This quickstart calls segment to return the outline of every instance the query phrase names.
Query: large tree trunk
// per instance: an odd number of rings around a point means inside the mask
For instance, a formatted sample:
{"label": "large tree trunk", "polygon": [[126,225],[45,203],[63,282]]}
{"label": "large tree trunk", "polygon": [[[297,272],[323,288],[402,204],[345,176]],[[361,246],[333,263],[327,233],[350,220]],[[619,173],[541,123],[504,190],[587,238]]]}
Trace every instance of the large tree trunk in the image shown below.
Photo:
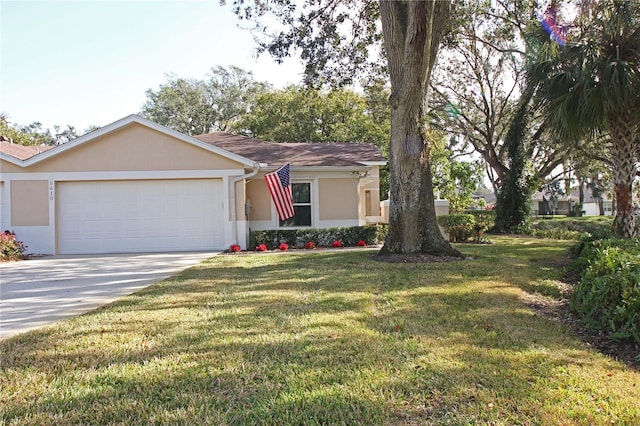
{"label": "large tree trunk", "polygon": [[611,156],[614,164],[613,175],[615,195],[616,215],[614,221],[615,230],[621,237],[631,238],[637,235],[633,210],[633,196],[632,185],[638,171],[636,159],[638,158],[638,147],[635,142],[638,138],[640,127],[637,122],[637,118],[630,114],[613,114],[610,119],[611,129]]}
{"label": "large tree trunk", "polygon": [[579,196],[579,210],[576,211],[575,214],[580,217],[583,215],[582,212],[584,209],[585,192],[584,191],[585,184],[584,180],[580,177],[578,178]]}
{"label": "large tree trunk", "polygon": [[527,175],[527,167],[530,156],[525,147],[529,116],[529,104],[533,94],[533,86],[527,86],[525,93],[521,97],[505,138],[509,162],[509,172],[505,175],[500,189],[497,195],[495,210],[496,216],[494,229],[499,232],[510,233],[523,233],[528,225],[531,214],[531,200],[532,192],[531,179]]}
{"label": "large tree trunk", "polygon": [[441,38],[445,34],[450,8],[450,1],[442,0],[406,1],[380,0],[380,8],[385,50],[387,55],[391,86],[390,194],[390,220],[387,239],[380,253],[428,253],[444,255],[460,255],[441,235],[436,219],[430,160],[430,146],[424,121],[427,109],[428,85]]}

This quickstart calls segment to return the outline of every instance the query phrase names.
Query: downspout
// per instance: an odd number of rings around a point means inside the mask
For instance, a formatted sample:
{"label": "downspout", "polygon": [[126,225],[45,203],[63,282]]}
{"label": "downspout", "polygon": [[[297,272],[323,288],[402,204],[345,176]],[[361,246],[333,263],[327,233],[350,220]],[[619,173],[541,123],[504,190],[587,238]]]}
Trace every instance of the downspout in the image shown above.
{"label": "downspout", "polygon": [[260,163],[254,161],[253,166],[253,170],[249,173],[239,176],[235,177],[231,179],[231,184],[230,205],[232,206],[231,210],[232,232],[232,238],[233,244],[238,244],[237,237],[238,233],[237,224],[237,217],[236,194],[236,183],[242,180],[254,177],[259,172],[260,168]]}

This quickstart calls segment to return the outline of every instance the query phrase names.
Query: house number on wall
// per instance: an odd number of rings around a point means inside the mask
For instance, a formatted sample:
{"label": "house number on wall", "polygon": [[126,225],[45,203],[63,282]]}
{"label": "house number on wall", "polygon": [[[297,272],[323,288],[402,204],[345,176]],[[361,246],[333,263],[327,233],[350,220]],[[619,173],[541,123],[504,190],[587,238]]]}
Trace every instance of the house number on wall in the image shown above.
{"label": "house number on wall", "polygon": [[50,201],[53,201],[54,199],[54,181],[49,181],[49,195]]}

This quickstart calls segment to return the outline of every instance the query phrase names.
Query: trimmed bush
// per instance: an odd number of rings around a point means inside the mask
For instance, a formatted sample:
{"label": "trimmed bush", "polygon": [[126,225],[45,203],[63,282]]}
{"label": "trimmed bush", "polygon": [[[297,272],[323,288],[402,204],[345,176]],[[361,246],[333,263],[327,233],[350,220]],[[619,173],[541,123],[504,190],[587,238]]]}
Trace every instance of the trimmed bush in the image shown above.
{"label": "trimmed bush", "polygon": [[255,247],[261,244],[265,244],[268,248],[275,248],[280,246],[280,244],[285,243],[291,247],[304,248],[308,242],[313,242],[318,247],[331,247],[335,241],[341,241],[343,246],[356,246],[359,241],[365,241],[367,245],[377,245],[381,240],[382,235],[386,236],[385,227],[377,226],[358,226],[354,227],[335,228],[315,229],[289,229],[252,231],[250,234],[250,247]]}
{"label": "trimmed bush", "polygon": [[378,224],[377,226],[376,224],[377,232],[377,243],[380,244],[384,243],[386,240],[388,232],[388,228],[389,228],[388,224]]}
{"label": "trimmed bush", "polygon": [[438,225],[441,225],[448,234],[450,242],[463,242],[469,239],[474,233],[475,217],[471,214],[453,214],[449,215],[437,216]]}
{"label": "trimmed bush", "polygon": [[629,340],[640,344],[640,239],[611,239],[585,241],[580,244],[579,255],[574,264],[575,269],[581,271],[580,280],[573,293],[570,304],[571,309],[578,314],[589,329],[607,332],[611,338],[619,340]]}
{"label": "trimmed bush", "polygon": [[543,220],[532,225],[531,235],[540,238],[575,240],[586,238],[591,238],[592,240],[609,238],[614,237],[614,230],[612,226],[612,219],[604,221],[600,220],[596,221],[576,220]]}
{"label": "trimmed bush", "polygon": [[576,240],[581,238],[584,234],[578,231],[574,231],[561,228],[563,227],[554,227],[556,228],[540,229],[532,229],[531,235],[537,238],[543,238],[561,240]]}
{"label": "trimmed bush", "polygon": [[0,234],[0,260],[5,261],[9,261],[18,260],[22,259],[25,251],[27,247],[24,243],[15,239],[15,233],[7,230]]}
{"label": "trimmed bush", "polygon": [[493,210],[487,211],[477,210],[468,212],[474,216],[474,226],[473,224],[474,241],[481,242],[484,238],[484,233],[495,226],[496,215]]}

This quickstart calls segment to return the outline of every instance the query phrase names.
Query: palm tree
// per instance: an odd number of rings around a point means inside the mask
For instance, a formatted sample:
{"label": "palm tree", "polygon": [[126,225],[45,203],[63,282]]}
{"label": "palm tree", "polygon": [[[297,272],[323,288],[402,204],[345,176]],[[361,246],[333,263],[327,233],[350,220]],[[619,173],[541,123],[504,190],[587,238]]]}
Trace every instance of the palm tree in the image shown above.
{"label": "palm tree", "polygon": [[632,186],[638,172],[638,160],[640,156],[640,54],[640,3],[636,0],[602,0],[590,2],[591,8],[582,14],[565,48],[548,41],[538,46],[529,74],[532,83],[537,86],[539,96],[547,110],[548,118],[559,135],[567,140],[579,141],[590,133],[597,133],[605,137],[611,162],[617,210],[614,225],[619,235],[630,238],[637,234],[633,213],[633,197]]}

